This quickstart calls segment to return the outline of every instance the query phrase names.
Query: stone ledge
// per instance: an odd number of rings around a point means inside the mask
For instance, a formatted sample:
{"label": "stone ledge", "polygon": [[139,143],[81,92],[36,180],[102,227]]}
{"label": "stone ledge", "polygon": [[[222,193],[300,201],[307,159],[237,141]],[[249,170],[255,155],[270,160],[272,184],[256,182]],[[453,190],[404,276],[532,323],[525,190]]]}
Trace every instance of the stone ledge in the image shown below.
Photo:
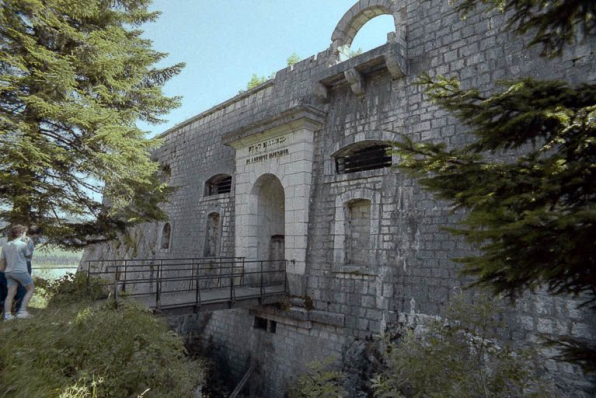
{"label": "stone ledge", "polygon": [[288,310],[284,311],[271,306],[255,308],[250,309],[249,314],[272,320],[277,322],[307,329],[312,329],[312,323],[326,324],[327,325],[342,327],[345,325],[345,315],[343,314],[333,312],[314,310],[309,311],[303,308],[299,308],[293,307]]}
{"label": "stone ledge", "polygon": [[204,202],[215,201],[223,201],[234,198],[231,192],[229,193],[225,193],[213,195],[204,196],[199,199],[199,202],[204,203]]}
{"label": "stone ledge", "polygon": [[404,54],[404,50],[400,44],[393,42],[389,42],[376,48],[332,66],[328,68],[314,77],[314,81],[319,83],[326,87],[332,87],[347,82],[346,72],[351,71],[355,71],[363,75],[367,75],[382,69],[387,69],[391,76],[395,79],[406,76],[407,70],[407,59]]}
{"label": "stone ledge", "polygon": [[354,265],[335,265],[331,271],[332,273],[345,278],[358,277],[356,278],[367,277],[377,277],[379,274],[377,268],[371,268],[366,266]]}
{"label": "stone ledge", "polygon": [[310,320],[313,322],[335,326],[343,327],[345,323],[345,315],[337,313],[330,312],[324,311],[314,310],[310,312]]}
{"label": "stone ledge", "polygon": [[371,179],[377,177],[378,180],[380,176],[381,178],[392,174],[391,169],[389,168],[384,168],[382,169],[378,169],[368,170],[350,173],[342,174],[325,175],[323,183],[326,184],[331,184],[348,182],[360,179]]}

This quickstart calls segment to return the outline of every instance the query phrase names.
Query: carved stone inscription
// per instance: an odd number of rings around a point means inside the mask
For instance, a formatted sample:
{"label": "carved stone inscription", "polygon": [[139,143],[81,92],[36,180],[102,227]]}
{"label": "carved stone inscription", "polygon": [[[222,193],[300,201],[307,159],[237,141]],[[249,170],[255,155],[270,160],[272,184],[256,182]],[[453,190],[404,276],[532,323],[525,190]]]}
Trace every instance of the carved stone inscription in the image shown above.
{"label": "carved stone inscription", "polygon": [[285,144],[286,140],[286,137],[278,137],[273,139],[272,139],[249,146],[248,150],[250,155],[256,154],[262,152],[266,152],[273,149],[277,148]]}
{"label": "carved stone inscription", "polygon": [[263,161],[277,158],[285,156],[290,153],[288,149],[283,149],[271,152],[270,151],[274,150],[282,146],[286,143],[286,137],[280,137],[272,139],[250,146],[249,146],[248,150],[250,155],[258,155],[250,157],[246,160],[246,164],[252,164],[259,163]]}

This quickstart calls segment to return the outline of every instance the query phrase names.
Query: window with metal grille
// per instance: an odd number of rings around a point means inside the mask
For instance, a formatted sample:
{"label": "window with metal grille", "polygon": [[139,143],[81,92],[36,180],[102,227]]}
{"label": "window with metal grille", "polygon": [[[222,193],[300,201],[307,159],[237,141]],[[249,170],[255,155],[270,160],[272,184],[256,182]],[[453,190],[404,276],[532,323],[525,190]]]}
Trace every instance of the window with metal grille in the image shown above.
{"label": "window with metal grille", "polygon": [[212,177],[206,182],[205,195],[208,196],[222,194],[231,192],[232,181],[232,177],[224,174],[220,174]]}
{"label": "window with metal grille", "polygon": [[392,156],[388,151],[389,145],[383,144],[378,144],[356,149],[355,149],[347,153],[336,158],[336,169],[338,174],[345,174],[368,170],[385,168],[392,166]]}

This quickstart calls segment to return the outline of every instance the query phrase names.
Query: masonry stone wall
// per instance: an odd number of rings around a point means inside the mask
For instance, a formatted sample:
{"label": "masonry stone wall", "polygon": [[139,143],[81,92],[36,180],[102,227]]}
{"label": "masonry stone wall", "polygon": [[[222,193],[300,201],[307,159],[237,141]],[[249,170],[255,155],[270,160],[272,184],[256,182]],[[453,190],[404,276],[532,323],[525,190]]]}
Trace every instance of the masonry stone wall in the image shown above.
{"label": "masonry stone wall", "polygon": [[[278,177],[285,191],[286,257],[302,264],[292,270],[292,294],[312,301],[313,308],[293,305],[287,312],[265,307],[214,312],[204,326],[203,337],[212,341],[217,357],[228,366],[232,380],[240,379],[251,358],[259,361],[260,371],[251,388],[264,396],[281,398],[295,375],[310,361],[334,355],[340,368],[351,365],[346,354],[370,337],[379,334],[406,314],[440,316],[447,302],[467,284],[452,259],[473,253],[464,242],[441,229],[454,226],[463,216],[421,189],[417,182],[390,168],[337,175],[333,156],[350,144],[393,140],[401,133],[416,141],[442,141],[456,147],[472,139],[454,117],[429,102],[415,82],[419,74],[458,76],[464,88],[478,87],[482,93],[498,89],[497,81],[525,76],[564,80],[573,84],[596,81],[596,41],[590,40],[567,50],[559,60],[540,59],[537,49],[524,48],[530,39],[516,37],[505,29],[506,16],[479,10],[463,21],[444,0],[363,0],[339,26],[329,49],[278,72],[274,79],[202,113],[164,133],[164,144],[153,156],[171,168],[170,184],[179,188],[165,207],[172,221],[172,243],[168,252],[159,251],[158,240],[162,224],[146,225],[131,232],[133,244],[117,243],[95,247],[86,253],[86,258],[154,258],[199,257],[204,254],[209,213],[220,213],[219,256],[246,255],[252,246],[250,224],[259,211],[251,203],[251,192],[260,177],[268,173]],[[596,320],[569,299],[549,297],[540,293],[525,298],[502,316],[506,324],[500,336],[518,344],[537,340],[538,333],[553,336],[565,334],[596,340]],[[350,24],[350,18],[390,11],[399,25],[387,45],[338,64],[343,37],[341,27],[361,26],[360,22]],[[367,264],[346,264],[346,206],[359,200],[370,201],[369,225],[361,228],[369,237],[354,240]],[[569,364],[547,361],[545,366],[576,396],[591,383]],[[233,178],[232,193],[207,196],[203,185],[216,174],[230,174]],[[265,159],[251,154],[250,147],[277,137],[288,137],[286,142],[275,141],[276,154]],[[255,315],[276,323],[275,333],[253,328]],[[297,124],[299,110],[310,123]],[[372,14],[362,13],[367,4],[375,6]]]}

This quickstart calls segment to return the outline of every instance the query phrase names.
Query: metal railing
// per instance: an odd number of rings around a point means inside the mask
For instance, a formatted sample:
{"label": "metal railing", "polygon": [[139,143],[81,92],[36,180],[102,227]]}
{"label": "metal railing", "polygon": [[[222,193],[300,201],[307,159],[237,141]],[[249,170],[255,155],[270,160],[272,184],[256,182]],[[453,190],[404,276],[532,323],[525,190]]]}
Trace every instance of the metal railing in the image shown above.
{"label": "metal railing", "polygon": [[275,293],[288,291],[286,278],[287,260],[248,260],[236,257],[227,258],[219,257],[207,258],[179,258],[142,260],[94,260],[85,262],[88,285],[97,284],[110,286],[116,300],[123,294],[129,297],[141,297],[147,302],[151,301],[150,306],[160,310],[166,308],[192,305],[196,307],[213,302],[226,302],[233,303],[239,298],[264,298]]}

